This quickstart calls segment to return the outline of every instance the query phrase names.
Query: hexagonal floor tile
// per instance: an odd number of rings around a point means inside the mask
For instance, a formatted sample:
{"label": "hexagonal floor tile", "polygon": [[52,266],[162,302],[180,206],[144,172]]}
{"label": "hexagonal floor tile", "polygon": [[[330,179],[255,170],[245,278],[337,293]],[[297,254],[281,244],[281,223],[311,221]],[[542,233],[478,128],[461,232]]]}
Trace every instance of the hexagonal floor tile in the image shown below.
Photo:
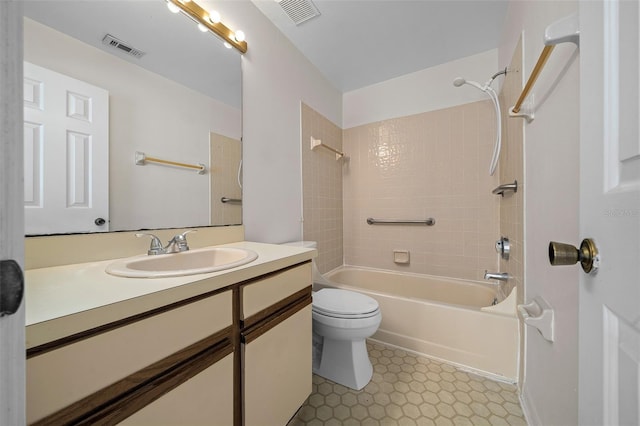
{"label": "hexagonal floor tile", "polygon": [[313,392],[290,421],[287,426],[318,425],[416,425],[509,425],[526,426],[526,421],[522,413],[515,385],[496,381],[458,369],[454,366],[375,342],[368,342],[367,346],[374,371],[373,379],[362,391],[355,391],[318,376],[313,375]]}

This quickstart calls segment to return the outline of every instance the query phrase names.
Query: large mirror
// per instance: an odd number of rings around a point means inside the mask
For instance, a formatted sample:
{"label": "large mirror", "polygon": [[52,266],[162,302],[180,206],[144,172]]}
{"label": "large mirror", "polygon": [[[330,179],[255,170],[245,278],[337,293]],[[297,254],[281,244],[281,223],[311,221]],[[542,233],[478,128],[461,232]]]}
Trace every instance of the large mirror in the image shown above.
{"label": "large mirror", "polygon": [[[131,1],[98,0],[90,1],[24,1],[25,117],[25,223],[28,235],[169,228],[241,224],[241,194],[241,61],[239,52],[228,48],[213,34],[200,32],[195,23],[182,14],[171,14],[163,0]],[[56,106],[54,91],[60,92],[60,106]],[[66,122],[80,123],[73,130]]]}

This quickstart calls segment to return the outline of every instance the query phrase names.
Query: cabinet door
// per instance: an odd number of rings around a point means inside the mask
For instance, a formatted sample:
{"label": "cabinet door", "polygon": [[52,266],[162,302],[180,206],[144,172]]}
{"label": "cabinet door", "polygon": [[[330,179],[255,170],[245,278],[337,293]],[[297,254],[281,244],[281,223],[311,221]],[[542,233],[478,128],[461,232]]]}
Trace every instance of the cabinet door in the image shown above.
{"label": "cabinet door", "polygon": [[121,422],[120,425],[145,426],[174,425],[187,425],[191,426],[208,425],[233,425],[233,354],[230,354],[202,372]]}
{"label": "cabinet door", "polygon": [[312,346],[311,319],[311,304],[302,309],[265,333],[244,345],[244,418],[246,426],[261,425],[285,425],[303,403],[311,392],[312,380],[311,352]]}

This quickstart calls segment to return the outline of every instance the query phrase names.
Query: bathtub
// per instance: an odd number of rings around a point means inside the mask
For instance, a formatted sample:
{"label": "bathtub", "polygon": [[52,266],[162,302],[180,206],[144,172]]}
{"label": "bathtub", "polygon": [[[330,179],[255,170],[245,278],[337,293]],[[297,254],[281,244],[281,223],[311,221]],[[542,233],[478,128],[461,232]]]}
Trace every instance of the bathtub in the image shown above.
{"label": "bathtub", "polygon": [[497,378],[515,382],[517,378],[517,353],[519,345],[518,324],[516,313],[515,289],[506,298],[497,293],[498,286],[479,282],[348,266],[343,266],[324,275],[330,283],[315,284],[318,289],[329,286],[361,292],[377,299],[382,312],[382,323],[371,339],[425,355]]}

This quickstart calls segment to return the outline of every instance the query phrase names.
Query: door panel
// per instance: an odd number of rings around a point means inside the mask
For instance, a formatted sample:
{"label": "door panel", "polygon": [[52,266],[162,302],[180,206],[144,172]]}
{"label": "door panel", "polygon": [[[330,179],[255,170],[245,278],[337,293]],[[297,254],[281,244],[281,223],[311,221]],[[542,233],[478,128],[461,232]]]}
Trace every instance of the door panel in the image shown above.
{"label": "door panel", "polygon": [[639,424],[638,404],[640,397],[640,264],[640,148],[639,122],[640,48],[638,28],[640,13],[637,0],[612,0],[608,1],[583,1],[580,5],[581,39],[581,201],[580,225],[582,236],[593,238],[600,253],[600,267],[596,274],[582,275],[580,287],[579,388],[580,425]]}
{"label": "door panel", "polygon": [[[108,92],[103,89],[35,65],[25,62],[24,96],[25,194],[26,234],[39,234],[77,232],[108,232],[109,199],[108,188],[109,155],[108,142]],[[96,218],[105,218],[105,225],[99,225],[94,222]]]}

